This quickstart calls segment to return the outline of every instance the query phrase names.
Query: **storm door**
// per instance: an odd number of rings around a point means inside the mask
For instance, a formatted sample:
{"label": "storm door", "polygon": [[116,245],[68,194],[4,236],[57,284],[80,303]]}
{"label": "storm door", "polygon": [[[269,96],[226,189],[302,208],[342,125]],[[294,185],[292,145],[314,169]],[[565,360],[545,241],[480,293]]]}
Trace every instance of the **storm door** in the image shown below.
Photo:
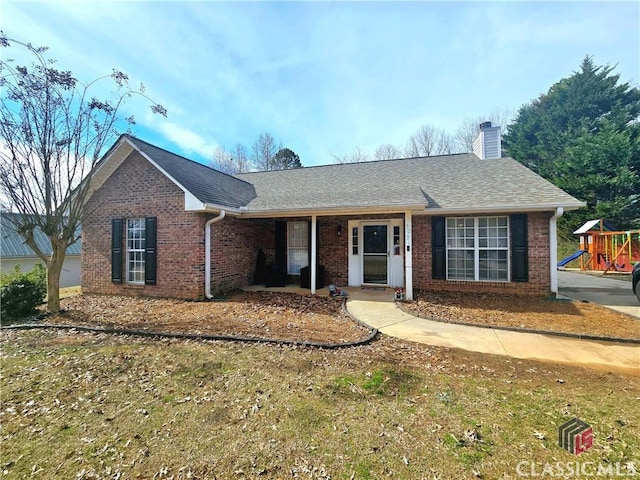
{"label": "storm door", "polygon": [[388,281],[388,256],[389,252],[388,245],[388,225],[379,224],[377,225],[363,225],[362,229],[363,235],[363,283],[368,284],[376,284],[387,285]]}

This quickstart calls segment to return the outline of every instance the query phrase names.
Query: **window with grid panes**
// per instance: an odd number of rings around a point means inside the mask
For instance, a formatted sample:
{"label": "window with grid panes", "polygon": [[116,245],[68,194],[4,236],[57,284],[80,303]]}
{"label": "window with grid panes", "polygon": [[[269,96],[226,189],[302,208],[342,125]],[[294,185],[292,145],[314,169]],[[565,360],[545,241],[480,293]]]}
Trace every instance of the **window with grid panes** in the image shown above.
{"label": "window with grid panes", "polygon": [[126,241],[127,275],[127,282],[134,284],[145,284],[145,239],[146,235],[145,228],[145,218],[127,219]]}
{"label": "window with grid panes", "polygon": [[508,258],[509,239],[508,224],[508,217],[463,217],[447,218],[446,222],[447,258],[447,278],[451,280],[496,281],[508,281],[509,271]]}
{"label": "window with grid panes", "polygon": [[300,269],[304,267],[308,266],[309,235],[308,230],[308,222],[305,221],[287,222],[287,264],[288,274],[300,274]]}

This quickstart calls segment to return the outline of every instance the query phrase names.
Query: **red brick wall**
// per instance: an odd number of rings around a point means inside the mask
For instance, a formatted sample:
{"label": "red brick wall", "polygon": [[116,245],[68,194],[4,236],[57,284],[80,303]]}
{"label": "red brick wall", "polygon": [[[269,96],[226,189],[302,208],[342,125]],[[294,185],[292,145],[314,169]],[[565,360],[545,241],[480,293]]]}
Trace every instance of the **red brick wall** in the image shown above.
{"label": "red brick wall", "polygon": [[[184,193],[137,153],[133,153],[113,174],[86,204],[83,220],[82,286],[84,292],[198,299],[204,297],[204,223],[215,215],[184,212]],[[529,237],[529,283],[469,282],[435,280],[431,279],[431,216],[413,216],[413,288],[466,291],[488,291],[524,294],[549,293],[549,240],[548,221],[551,213],[537,213],[528,215]],[[219,293],[252,284],[258,249],[263,248],[269,262],[274,257],[275,219],[242,219],[228,216],[212,225],[212,293]],[[111,219],[116,218],[140,218],[154,216],[158,218],[157,243],[157,284],[138,286],[111,283]],[[403,218],[403,214],[359,216],[318,217],[319,247],[319,263],[325,266],[325,284],[346,285],[348,277],[348,220]],[[309,220],[309,217],[281,219],[285,221]],[[336,233],[341,226],[341,236]]]}
{"label": "red brick wall", "polygon": [[415,289],[426,290],[438,290],[505,293],[528,295],[550,294],[549,230],[549,220],[552,213],[529,213],[528,218],[528,234],[529,282],[476,282],[436,280],[432,279],[431,228],[431,216],[416,216],[412,217],[413,267],[413,285]]}
{"label": "red brick wall", "polygon": [[[139,154],[133,153],[113,174],[86,204],[83,220],[82,287],[85,293],[117,294],[199,299],[204,297],[204,226],[206,221],[215,216],[188,212],[184,211],[184,193]],[[212,293],[226,291],[252,283],[256,259],[258,239],[271,238],[263,231],[270,230],[263,220],[243,220],[227,217],[212,225]],[[139,218],[157,216],[157,285],[128,285],[125,280],[122,284],[111,283],[111,222],[113,218]],[[127,265],[123,264],[124,275]],[[264,245],[269,247],[268,239]]]}
{"label": "red brick wall", "polygon": [[[85,207],[83,216],[82,283],[83,292],[167,297],[198,298],[203,295],[204,215],[184,212],[184,193],[139,154],[134,151],[91,198]],[[127,285],[126,280],[121,284],[111,283],[111,222],[113,218],[141,218],[157,216],[157,285]],[[126,275],[126,261],[123,261],[123,275]]]}
{"label": "red brick wall", "polygon": [[252,284],[256,266],[258,249],[262,248],[269,260],[273,257],[274,229],[274,220],[242,219],[227,217],[212,225],[211,248],[212,268],[212,293],[223,293]]}
{"label": "red brick wall", "polygon": [[[328,285],[332,284],[340,286],[345,286],[348,282],[348,248],[349,234],[347,226],[347,217],[318,217],[319,239],[319,263],[325,267],[325,284]],[[338,225],[341,229],[341,234],[338,236]]]}

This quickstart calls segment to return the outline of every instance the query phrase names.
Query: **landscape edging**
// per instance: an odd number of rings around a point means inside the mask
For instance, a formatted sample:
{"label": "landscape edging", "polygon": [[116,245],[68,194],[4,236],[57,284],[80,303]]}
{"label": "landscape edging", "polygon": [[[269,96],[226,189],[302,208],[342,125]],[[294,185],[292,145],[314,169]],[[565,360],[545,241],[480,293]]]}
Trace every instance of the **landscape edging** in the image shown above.
{"label": "landscape edging", "polygon": [[360,321],[348,313],[346,309],[346,299],[342,300],[342,310],[354,321],[369,330],[369,335],[365,338],[349,342],[337,343],[302,341],[256,337],[248,337],[232,335],[217,335],[163,332],[157,332],[142,330],[134,330],[118,328],[92,327],[77,325],[53,324],[21,324],[0,326],[0,330],[62,329],[69,330],[75,330],[94,333],[102,333],[126,335],[145,337],[152,337],[173,338],[195,340],[208,340],[274,344],[329,349],[335,349],[352,347],[369,344],[378,334],[378,330]]}

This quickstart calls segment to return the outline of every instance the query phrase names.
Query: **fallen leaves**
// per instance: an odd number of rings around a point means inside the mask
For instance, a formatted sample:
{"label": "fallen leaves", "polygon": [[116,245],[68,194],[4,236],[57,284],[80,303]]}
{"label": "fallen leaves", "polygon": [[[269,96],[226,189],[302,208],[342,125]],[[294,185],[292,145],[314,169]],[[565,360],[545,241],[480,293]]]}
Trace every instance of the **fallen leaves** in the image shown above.
{"label": "fallen leaves", "polygon": [[640,321],[629,316],[598,305],[568,301],[559,301],[545,297],[455,292],[424,291],[417,293],[415,302],[401,302],[400,307],[409,313],[428,318],[490,326],[519,328],[611,337],[640,339]]}
{"label": "fallen leaves", "polygon": [[82,295],[62,300],[63,313],[45,318],[45,324],[67,324],[108,328],[116,328],[157,332],[236,336],[248,338],[262,338],[307,342],[344,343],[360,340],[368,337],[369,331],[343,312],[341,299],[304,295],[270,292],[238,292],[223,302],[191,302],[172,299],[159,299],[135,297]]}

